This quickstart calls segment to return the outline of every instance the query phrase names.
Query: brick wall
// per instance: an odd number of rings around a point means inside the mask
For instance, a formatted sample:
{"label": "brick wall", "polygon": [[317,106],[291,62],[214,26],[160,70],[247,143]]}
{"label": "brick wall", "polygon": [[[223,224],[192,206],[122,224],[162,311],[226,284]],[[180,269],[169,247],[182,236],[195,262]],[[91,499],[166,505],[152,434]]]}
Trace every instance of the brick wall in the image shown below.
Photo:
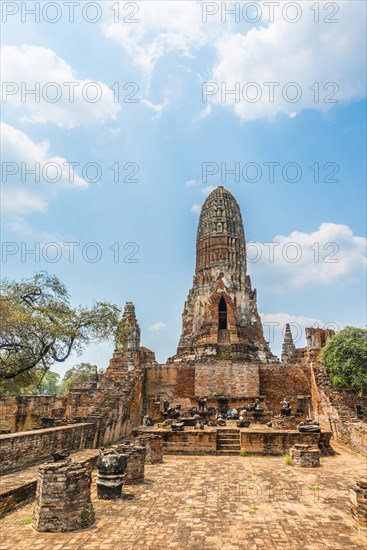
{"label": "brick wall", "polygon": [[292,446],[296,443],[301,443],[307,445],[311,445],[317,448],[320,437],[320,433],[302,433],[294,432],[292,433],[283,431],[266,433],[262,432],[254,432],[243,430],[241,432],[241,449],[245,451],[249,454],[280,455],[287,453]]}
{"label": "brick wall", "polygon": [[195,367],[183,365],[178,366],[164,365],[160,365],[155,367],[149,367],[146,369],[145,386],[145,395],[148,399],[151,396],[168,396],[174,398],[178,397],[189,398],[194,395],[195,371]]}
{"label": "brick wall", "polygon": [[259,366],[256,364],[215,362],[211,363],[198,363],[195,367],[195,396],[207,395],[214,392],[218,394],[229,395],[233,397],[239,397],[243,396],[250,397],[258,397],[260,393],[259,376]]}
{"label": "brick wall", "polygon": [[67,397],[45,396],[40,396],[18,396],[0,397],[0,430],[8,430],[15,432],[30,430],[40,427],[40,418],[44,417],[58,419],[60,420],[66,416],[67,404]]}
{"label": "brick wall", "polygon": [[299,403],[297,398],[300,396],[311,396],[310,370],[308,366],[286,365],[260,365],[260,394],[265,397],[265,403],[267,408],[275,413],[279,413],[281,407],[280,402],[284,399],[289,401],[294,412],[297,408]]}
{"label": "brick wall", "polygon": [[216,441],[217,435],[215,430],[211,431],[199,431],[189,430],[186,428],[184,432],[180,432],[178,433],[160,430],[155,431],[154,429],[149,430],[149,432],[161,436],[163,441],[162,444],[164,454],[186,454],[195,455],[216,454]]}
{"label": "brick wall", "polygon": [[55,451],[63,449],[74,450],[89,448],[93,447],[95,432],[95,426],[91,424],[76,424],[71,426],[65,426],[20,433],[0,435],[0,470],[1,474],[8,473],[22,469],[32,465],[40,463],[50,458]]}

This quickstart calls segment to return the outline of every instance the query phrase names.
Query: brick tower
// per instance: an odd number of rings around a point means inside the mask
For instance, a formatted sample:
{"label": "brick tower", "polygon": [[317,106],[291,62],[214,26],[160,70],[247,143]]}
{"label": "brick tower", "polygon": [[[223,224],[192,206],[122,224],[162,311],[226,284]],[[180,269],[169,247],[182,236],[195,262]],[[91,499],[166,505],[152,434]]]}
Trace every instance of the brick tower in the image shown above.
{"label": "brick tower", "polygon": [[273,356],[264,338],[262,324],[257,310],[256,297],[256,290],[252,290],[250,278],[247,274],[246,265],[246,242],[240,209],[233,195],[220,185],[207,197],[202,208],[197,232],[196,249],[196,267],[193,284],[184,306],[182,332],[176,355],[172,359],[176,362],[194,361],[211,358],[247,361],[278,362],[277,358]]}

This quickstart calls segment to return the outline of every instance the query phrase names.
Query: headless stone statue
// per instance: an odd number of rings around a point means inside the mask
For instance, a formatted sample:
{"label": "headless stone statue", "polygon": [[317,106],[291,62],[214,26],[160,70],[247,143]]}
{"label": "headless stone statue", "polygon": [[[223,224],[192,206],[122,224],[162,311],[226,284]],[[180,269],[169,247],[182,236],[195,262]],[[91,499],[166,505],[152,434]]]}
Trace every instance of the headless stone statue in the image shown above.
{"label": "headless stone statue", "polygon": [[281,403],[282,406],[281,411],[280,411],[283,416],[289,416],[291,413],[291,407],[289,402],[284,399]]}
{"label": "headless stone statue", "polygon": [[150,416],[146,415],[143,418],[143,425],[148,426],[152,426],[154,425],[154,421]]}

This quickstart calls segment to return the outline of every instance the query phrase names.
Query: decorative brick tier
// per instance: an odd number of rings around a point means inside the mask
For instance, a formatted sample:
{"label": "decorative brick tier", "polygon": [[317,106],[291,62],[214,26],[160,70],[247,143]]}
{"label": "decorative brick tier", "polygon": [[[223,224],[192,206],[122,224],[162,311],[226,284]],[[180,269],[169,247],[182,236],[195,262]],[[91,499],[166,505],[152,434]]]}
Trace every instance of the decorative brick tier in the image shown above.
{"label": "decorative brick tier", "polygon": [[140,441],[141,445],[145,447],[146,451],[146,455],[145,462],[149,464],[163,463],[162,442],[162,437],[159,435],[147,434],[141,437],[140,436]]}
{"label": "decorative brick tier", "polygon": [[61,462],[49,463],[39,466],[36,497],[33,518],[33,526],[37,531],[56,532],[72,531],[90,526],[95,520],[95,514],[91,502],[91,470],[88,466],[84,466],[80,463],[74,463],[69,459]]}
{"label": "decorative brick tier", "polygon": [[146,449],[144,446],[140,446],[127,444],[121,444],[112,447],[127,456],[127,466],[124,479],[124,484],[130,484],[143,483],[144,481],[145,460],[146,456]]}
{"label": "decorative brick tier", "polygon": [[356,486],[350,488],[350,495],[351,511],[355,528],[360,535],[367,538],[367,478],[357,481]]}
{"label": "decorative brick tier", "polygon": [[304,467],[320,467],[320,456],[321,454],[319,449],[315,447],[307,445],[299,444],[295,444],[290,450],[292,465]]}

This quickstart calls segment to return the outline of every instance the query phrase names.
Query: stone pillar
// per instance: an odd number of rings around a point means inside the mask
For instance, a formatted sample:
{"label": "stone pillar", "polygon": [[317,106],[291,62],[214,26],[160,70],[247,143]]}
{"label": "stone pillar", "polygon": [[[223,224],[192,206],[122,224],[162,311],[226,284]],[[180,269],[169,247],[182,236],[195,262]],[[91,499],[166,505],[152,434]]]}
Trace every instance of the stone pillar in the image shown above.
{"label": "stone pillar", "polygon": [[122,453],[127,456],[127,466],[124,480],[124,484],[135,484],[144,482],[144,473],[145,465],[146,451],[145,447],[126,444],[122,444],[115,447],[117,451]]}
{"label": "stone pillar", "polygon": [[33,515],[33,526],[37,531],[46,532],[65,532],[87,527],[95,522],[95,512],[91,502],[91,469],[79,463],[74,463],[69,459],[59,462],[47,463],[39,467],[37,485],[36,498]]}
{"label": "stone pillar", "polygon": [[291,464],[296,466],[307,467],[320,467],[320,456],[321,454],[319,449],[315,447],[308,445],[299,444],[295,444],[290,450]]}
{"label": "stone pillar", "polygon": [[357,481],[356,486],[350,487],[350,497],[351,511],[353,519],[354,526],[358,533],[362,536],[367,537],[367,478]]}
{"label": "stone pillar", "polygon": [[145,462],[149,464],[163,463],[162,448],[162,436],[150,434],[140,437],[140,444],[145,447],[146,451],[146,455]]}

